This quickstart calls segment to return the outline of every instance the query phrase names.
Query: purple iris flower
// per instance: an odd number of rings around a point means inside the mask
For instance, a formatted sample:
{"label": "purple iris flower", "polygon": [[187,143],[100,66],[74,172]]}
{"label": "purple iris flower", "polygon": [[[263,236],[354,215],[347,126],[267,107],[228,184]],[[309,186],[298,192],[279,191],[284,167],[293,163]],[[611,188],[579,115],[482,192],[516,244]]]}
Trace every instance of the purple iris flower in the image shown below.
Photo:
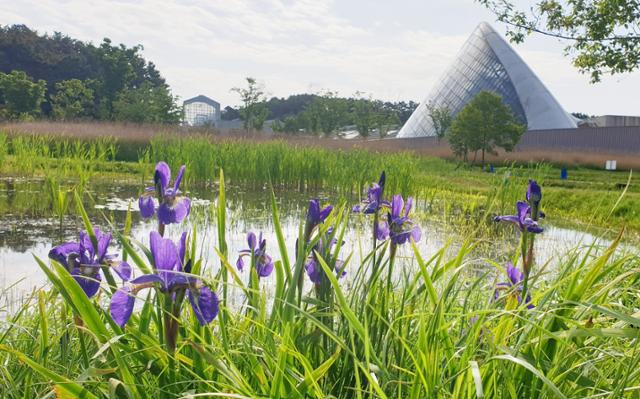
{"label": "purple iris flower", "polygon": [[[494,300],[497,300],[500,296],[500,290],[506,290],[511,291],[517,295],[518,304],[520,304],[522,299],[521,297],[522,287],[522,283],[524,279],[524,273],[510,262],[509,262],[506,269],[508,278],[508,281],[499,283],[496,285],[496,289],[494,293]],[[526,302],[528,309],[532,309],[534,306],[531,302],[531,297],[527,294]]]}
{"label": "purple iris flower", "polygon": [[528,185],[526,196],[526,200],[531,204],[539,204],[542,198],[541,188],[535,180],[531,179],[530,178]]}
{"label": "purple iris flower", "polygon": [[143,275],[132,280],[126,285],[118,289],[111,299],[110,313],[115,322],[122,327],[127,323],[133,311],[136,293],[147,288],[159,288],[160,292],[173,297],[179,291],[187,290],[190,303],[197,318],[201,325],[205,325],[211,322],[217,315],[219,307],[219,302],[216,294],[212,291],[197,278],[189,274],[191,267],[190,263],[185,265],[186,239],[186,233],[183,233],[177,247],[170,239],[163,239],[158,232],[152,231],[150,235],[150,247],[156,273]]}
{"label": "purple iris flower", "polygon": [[124,280],[128,280],[131,275],[131,268],[128,263],[121,261],[115,261],[116,255],[106,253],[111,239],[111,233],[104,233],[99,229],[95,227],[94,232],[97,242],[97,248],[93,247],[89,234],[83,230],[79,234],[79,242],[67,242],[55,247],[50,250],[48,256],[62,265],[67,269],[89,298],[93,297],[99,289],[101,281],[101,275],[100,271],[103,266],[111,267]]}
{"label": "purple iris flower", "polygon": [[352,209],[353,212],[357,213],[361,212],[365,214],[373,214],[377,212],[381,207],[390,207],[389,201],[383,201],[382,196],[384,191],[385,177],[385,172],[383,171],[381,175],[378,183],[373,183],[368,190],[367,194],[367,198],[363,200],[362,204],[354,206]]}
{"label": "purple iris flower", "polygon": [[[305,269],[310,279],[314,284],[319,285],[321,284],[323,271],[322,267],[315,258],[316,257],[311,257],[305,265]],[[347,274],[345,270],[345,265],[343,261],[339,260],[336,263],[335,271],[338,279],[343,277]]]}
{"label": "purple iris flower", "polygon": [[333,208],[331,204],[321,209],[319,199],[310,199],[309,206],[307,214],[307,221],[309,233],[319,224],[324,222],[331,212]]}
{"label": "purple iris flower", "polygon": [[527,203],[519,200],[516,204],[517,211],[517,215],[513,215],[499,216],[495,217],[494,220],[504,222],[516,224],[522,232],[527,231],[536,234],[543,232],[543,228],[540,227],[536,221],[531,218],[531,208]]}
{"label": "purple iris flower", "polygon": [[[330,239],[333,233],[333,228],[329,228],[324,236],[319,239],[318,243],[314,246],[312,254],[309,258],[304,267],[311,281],[316,285],[320,285],[322,281],[322,277],[324,272],[317,258],[316,253],[321,254],[325,259],[329,259],[331,256],[331,251],[337,242],[337,238]],[[344,261],[340,260],[336,260],[335,269],[336,275],[338,279],[344,277],[346,274]],[[328,247],[325,246],[325,242],[330,241]]]}
{"label": "purple iris flower", "polygon": [[[185,165],[181,166],[177,176],[172,187],[169,185],[171,177],[171,171],[168,165],[164,162],[159,162],[156,166],[154,177],[154,181],[155,187],[147,188],[139,199],[139,204],[140,212],[143,218],[151,218],[157,211],[158,220],[163,224],[180,223],[190,212],[190,207],[191,203],[189,198],[182,196],[179,188],[185,169]],[[154,201],[154,195],[158,197],[159,203],[157,210]]]}
{"label": "purple iris flower", "polygon": [[256,242],[256,236],[253,232],[249,232],[247,235],[248,248],[241,251],[236,264],[238,270],[242,271],[244,267],[244,262],[243,257],[248,256],[252,259],[252,264],[254,264],[259,277],[267,277],[272,273],[274,265],[271,257],[266,252],[266,239],[262,239],[262,232]]}
{"label": "purple iris flower", "polygon": [[[539,218],[545,218],[545,213],[540,210],[539,206],[542,196],[541,188],[535,180],[530,179],[528,185],[526,195],[526,199],[530,206],[529,213],[528,215],[536,220]],[[537,218],[532,217],[532,213],[537,213]]]}
{"label": "purple iris flower", "polygon": [[378,239],[383,240],[387,238],[391,238],[392,244],[399,245],[409,242],[410,237],[415,243],[421,239],[421,230],[408,216],[412,206],[412,197],[407,198],[406,205],[401,195],[394,195],[391,205],[391,211],[387,216],[387,220],[379,224],[376,229]]}

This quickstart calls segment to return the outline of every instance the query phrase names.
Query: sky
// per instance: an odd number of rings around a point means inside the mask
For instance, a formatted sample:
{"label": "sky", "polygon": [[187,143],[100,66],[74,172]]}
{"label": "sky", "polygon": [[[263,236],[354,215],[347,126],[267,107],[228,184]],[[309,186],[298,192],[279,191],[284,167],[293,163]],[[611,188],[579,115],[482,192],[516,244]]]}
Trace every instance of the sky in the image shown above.
{"label": "sky", "polygon": [[[239,104],[238,95],[229,89],[245,85],[244,78],[250,75],[262,83],[270,96],[286,97],[291,94],[336,91],[345,97],[361,92],[376,98],[394,101],[407,100],[421,101],[455,57],[459,49],[478,23],[487,21],[503,34],[505,30],[490,12],[472,0],[134,0],[0,0],[0,24],[24,24],[41,33],[61,32],[77,39],[99,43],[105,37],[128,46],[143,44],[143,57],[155,63],[175,94],[184,99],[203,94],[220,102],[222,106]],[[514,45],[516,50],[546,85],[567,111],[598,115],[604,114],[639,115],[640,72],[605,77],[601,83],[590,84],[588,75],[579,74],[563,51],[564,45],[553,38],[532,36],[523,44]],[[527,7],[530,1],[518,0],[519,5]]]}

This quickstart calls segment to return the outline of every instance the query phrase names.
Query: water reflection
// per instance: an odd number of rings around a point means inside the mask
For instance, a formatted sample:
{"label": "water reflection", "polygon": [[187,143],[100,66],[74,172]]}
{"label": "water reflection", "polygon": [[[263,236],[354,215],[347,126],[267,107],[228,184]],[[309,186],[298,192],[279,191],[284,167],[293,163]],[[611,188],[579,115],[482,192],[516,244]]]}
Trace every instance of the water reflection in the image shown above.
{"label": "water reflection", "polygon": [[[80,218],[70,216],[64,217],[62,225],[51,214],[51,202],[43,192],[43,182],[38,180],[0,179],[0,287],[7,287],[18,282],[12,289],[22,292],[47,283],[32,255],[45,259],[51,247],[65,241],[76,240],[78,232],[82,227]],[[230,264],[234,264],[239,250],[246,247],[245,239],[247,231],[263,232],[268,241],[269,252],[277,261],[279,257],[271,215],[270,194],[266,187],[256,191],[232,186],[227,189],[227,237]],[[105,216],[118,230],[123,228],[127,210],[131,205],[133,220],[132,236],[148,245],[149,233],[156,225],[140,220],[136,201],[141,186],[137,183],[117,185],[95,184],[88,191],[86,208],[95,225],[108,230]],[[182,231],[197,228],[198,249],[209,273],[216,273],[220,264],[214,250],[218,243],[214,207],[217,189],[191,190],[189,194],[193,200],[192,215],[183,226],[168,225],[166,235],[177,239]],[[536,239],[536,264],[548,263],[552,265],[559,261],[559,255],[579,246],[599,245],[606,246],[611,242],[586,232],[552,226],[546,223],[546,231]],[[300,222],[304,217],[309,198],[315,195],[327,202],[333,198],[327,192],[303,193],[292,191],[276,192],[281,221],[290,257],[295,253],[294,246]],[[423,230],[423,237],[418,246],[425,260],[434,255],[447,243],[452,242],[448,252],[454,253],[463,241],[454,226],[433,221],[423,213],[423,218],[417,211],[417,220]],[[369,219],[361,215],[352,215],[341,258],[348,258],[348,249],[355,251],[343,284],[350,285],[349,269],[359,265],[359,261],[370,249]],[[488,264],[486,258],[501,263],[506,262],[518,246],[516,235],[506,234],[501,238],[481,241],[471,257],[470,266],[479,268]],[[404,246],[398,255],[405,259],[404,270],[415,270],[409,246]],[[274,279],[265,279],[266,287],[270,289]],[[237,305],[242,298],[233,298],[231,306]],[[506,225],[501,231],[508,231]]]}

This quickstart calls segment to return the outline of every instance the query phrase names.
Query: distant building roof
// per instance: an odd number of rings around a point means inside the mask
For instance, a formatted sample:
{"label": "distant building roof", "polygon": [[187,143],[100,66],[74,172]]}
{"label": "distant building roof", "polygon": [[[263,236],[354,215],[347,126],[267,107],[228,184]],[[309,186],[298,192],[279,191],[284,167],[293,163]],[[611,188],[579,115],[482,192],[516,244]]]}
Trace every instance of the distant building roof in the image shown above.
{"label": "distant building roof", "polygon": [[216,102],[216,101],[206,96],[202,95],[198,95],[198,96],[188,99],[183,102],[183,105],[187,105],[193,103],[199,102],[208,104],[215,107],[220,107],[220,103]]}
{"label": "distant building roof", "polygon": [[601,116],[593,117],[588,121],[598,127],[615,127],[636,126],[640,126],[640,116],[614,115],[603,115]]}

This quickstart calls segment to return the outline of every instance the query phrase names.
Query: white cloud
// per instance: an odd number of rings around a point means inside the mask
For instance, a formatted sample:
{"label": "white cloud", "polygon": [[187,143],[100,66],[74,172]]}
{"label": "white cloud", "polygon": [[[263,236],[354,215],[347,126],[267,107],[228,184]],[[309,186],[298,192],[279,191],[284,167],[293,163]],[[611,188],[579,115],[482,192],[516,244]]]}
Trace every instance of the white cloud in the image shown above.
{"label": "white cloud", "polygon": [[[0,24],[23,23],[42,32],[60,31],[76,38],[98,42],[104,37],[131,45],[143,43],[145,56],[156,64],[176,93],[185,98],[199,94],[209,95],[225,104],[237,104],[237,98],[229,89],[242,84],[245,76],[253,76],[264,82],[269,92],[278,96],[324,89],[337,90],[345,96],[360,90],[379,98],[420,100],[454,57],[470,31],[466,26],[453,33],[440,34],[426,25],[417,26],[390,15],[386,21],[377,16],[369,21],[365,6],[357,18],[338,15],[333,0],[197,0],[83,1],[23,0],[4,4]],[[612,80],[598,86],[589,86],[587,77],[580,76],[554,45],[550,51],[544,51],[535,43],[516,49],[568,110],[596,113],[605,112],[633,113],[629,100],[632,92],[630,85],[640,89],[639,75],[627,76],[622,84]],[[462,0],[451,2],[452,12],[458,12],[464,5]],[[440,13],[447,5],[422,5]],[[479,9],[478,5],[468,0],[470,14]]]}

